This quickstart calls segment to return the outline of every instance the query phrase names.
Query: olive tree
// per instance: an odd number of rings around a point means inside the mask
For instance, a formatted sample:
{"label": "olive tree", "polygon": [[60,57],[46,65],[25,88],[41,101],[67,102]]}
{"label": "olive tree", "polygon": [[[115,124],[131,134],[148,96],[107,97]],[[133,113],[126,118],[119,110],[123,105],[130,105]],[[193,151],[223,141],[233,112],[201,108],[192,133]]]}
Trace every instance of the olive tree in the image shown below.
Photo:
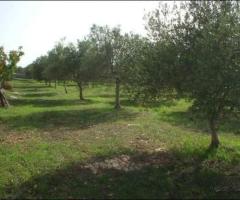
{"label": "olive tree", "polygon": [[65,52],[65,64],[71,72],[73,81],[75,81],[76,82],[79,89],[79,96],[80,100],[84,100],[83,93],[83,84],[85,76],[84,77],[84,72],[83,67],[81,61],[84,54],[86,50],[86,46],[84,46],[84,43],[81,43],[81,45],[79,45],[81,50],[79,52],[76,46],[71,43],[66,47]]}
{"label": "olive tree", "polygon": [[87,39],[83,39],[85,40],[78,40],[76,45],[72,44],[74,43],[69,43],[65,48],[64,52],[65,58],[64,65],[67,72],[64,73],[68,73],[72,80],[76,82],[79,89],[79,96],[80,100],[84,100],[83,91],[84,85],[89,82],[92,81],[96,80],[99,74],[99,67],[101,67],[101,61],[99,60],[102,56],[98,55],[98,51],[96,50],[94,45],[92,45],[91,41]]}
{"label": "olive tree", "polygon": [[142,40],[140,36],[132,33],[130,34],[125,34],[121,33],[121,30],[119,26],[111,28],[107,26],[101,26],[93,25],[89,36],[90,40],[95,44],[98,50],[102,56],[102,59],[100,59],[102,67],[101,68],[101,72],[103,76],[107,77],[106,80],[115,82],[115,108],[118,109],[121,107],[120,102],[120,85],[126,85],[127,81],[131,80],[133,70],[130,68],[137,65],[133,65],[134,58],[137,54],[138,50],[140,49]]}
{"label": "olive tree", "polygon": [[46,55],[38,57],[35,61],[32,61],[34,62],[30,65],[32,65],[32,75],[33,79],[40,81],[45,81],[45,84],[49,83],[50,86],[50,80],[46,75],[44,71],[46,70],[48,63],[48,57]]}
{"label": "olive tree", "polygon": [[[171,16],[168,15],[170,9],[166,7],[163,9],[157,9],[148,15],[148,23],[147,27],[150,35],[155,43],[162,41],[162,37],[167,39],[165,41],[173,47],[171,51],[168,51],[168,55],[174,59],[169,64],[169,69],[162,71],[170,73],[170,82],[179,93],[193,101],[192,110],[202,114],[208,119],[211,135],[211,147],[218,147],[219,141],[217,132],[222,119],[227,113],[231,113],[240,106],[240,71],[239,48],[240,28],[238,24],[240,23],[240,12],[238,2],[228,1],[194,1],[182,3],[179,7],[175,6]],[[170,17],[166,21],[164,16]]]}

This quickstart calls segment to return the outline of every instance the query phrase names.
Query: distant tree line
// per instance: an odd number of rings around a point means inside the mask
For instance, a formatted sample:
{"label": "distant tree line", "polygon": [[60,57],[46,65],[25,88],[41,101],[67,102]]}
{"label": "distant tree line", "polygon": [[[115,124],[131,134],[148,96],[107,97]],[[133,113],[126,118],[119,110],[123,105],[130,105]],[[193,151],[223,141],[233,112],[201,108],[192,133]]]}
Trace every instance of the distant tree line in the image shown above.
{"label": "distant tree line", "polygon": [[31,67],[28,66],[26,67],[17,66],[15,71],[13,75],[14,78],[19,78],[32,79],[32,71]]}
{"label": "distant tree line", "polygon": [[114,27],[93,25],[84,40],[78,40],[76,44],[70,43],[65,45],[64,40],[59,41],[46,55],[37,58],[33,63],[28,66],[34,79],[50,84],[60,81],[65,85],[67,81],[75,81],[78,87],[80,100],[84,99],[83,87],[86,83],[95,81],[114,82],[115,86],[115,108],[120,109],[120,86],[124,87],[134,100],[156,101],[163,97],[170,99],[178,97],[188,99],[193,103],[191,108],[192,112],[202,116],[208,120],[211,133],[211,147],[219,146],[218,129],[224,118],[238,112],[240,105],[240,58],[239,54],[240,22],[239,1],[190,1],[172,5],[163,4],[145,16],[146,28],[149,34],[145,37],[132,33],[122,33],[120,27]]}

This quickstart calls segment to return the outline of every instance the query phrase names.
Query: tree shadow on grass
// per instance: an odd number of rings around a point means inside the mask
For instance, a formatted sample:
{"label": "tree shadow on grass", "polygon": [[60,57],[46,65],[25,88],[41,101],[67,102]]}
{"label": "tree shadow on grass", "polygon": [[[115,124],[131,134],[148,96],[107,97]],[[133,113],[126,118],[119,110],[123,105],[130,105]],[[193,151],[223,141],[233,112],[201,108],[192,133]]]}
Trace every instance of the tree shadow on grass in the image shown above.
{"label": "tree shadow on grass", "polygon": [[[126,99],[121,99],[120,103],[121,107],[136,106],[137,106],[137,103],[133,101]],[[115,103],[114,98],[110,99],[109,98],[108,102],[110,105],[114,107]]]}
{"label": "tree shadow on grass", "polygon": [[230,117],[228,119],[224,120],[223,125],[221,127],[221,131],[226,132],[232,132],[237,135],[240,135],[240,118],[239,116],[237,117],[234,116]]}
{"label": "tree shadow on grass", "polygon": [[153,101],[145,102],[143,105],[145,106],[143,107],[152,108],[169,107],[178,105],[177,104],[177,101],[174,99],[161,99],[157,101]]}
{"label": "tree shadow on grass", "polygon": [[22,89],[19,89],[16,91],[22,93],[20,92],[27,93],[31,92],[29,93],[34,92],[46,92],[46,88],[20,88]]}
{"label": "tree shadow on grass", "polygon": [[193,117],[190,112],[186,111],[173,111],[171,112],[166,112],[168,113],[163,112],[159,117],[162,121],[165,121],[170,123],[174,125],[181,126],[188,128],[193,128],[203,130],[207,130],[203,128],[205,127],[201,124],[206,122],[200,121],[200,119],[193,118]]}
{"label": "tree shadow on grass", "polygon": [[20,96],[27,97],[38,97],[36,98],[43,97],[50,97],[58,95],[56,94],[58,93],[50,92],[32,92],[34,93],[23,94]]}
{"label": "tree shadow on grass", "polygon": [[109,98],[114,100],[115,96],[114,94],[102,93],[104,94],[92,94],[87,96],[92,97],[96,97],[105,98]]}
{"label": "tree shadow on grass", "polygon": [[94,101],[90,99],[81,101],[77,99],[60,99],[62,100],[54,99],[26,99],[22,98],[20,99],[13,99],[10,101],[13,106],[22,106],[31,105],[35,107],[48,107],[65,106],[80,105],[84,105],[93,104],[94,102]]}
{"label": "tree shadow on grass", "polygon": [[50,111],[34,113],[24,116],[7,117],[2,119],[9,128],[14,129],[27,129],[31,128],[44,129],[69,128],[71,129],[88,128],[91,126],[101,123],[108,122],[108,123],[116,121],[120,119],[131,120],[136,116],[136,113],[130,112],[124,110],[118,111],[113,110],[115,109],[101,108],[95,108],[93,109],[71,110],[54,111]]}
{"label": "tree shadow on grass", "polygon": [[[224,179],[223,174],[218,174],[211,172],[203,171],[196,175],[194,171],[188,172],[185,170],[179,172],[179,163],[174,160],[174,156],[169,152],[145,153],[132,152],[131,154],[124,153],[120,155],[96,157],[87,161],[69,164],[68,166],[36,176],[18,186],[14,186],[8,185],[5,189],[6,198],[16,198],[55,199],[75,199],[90,198],[99,199],[114,198],[121,199],[125,198],[132,199],[159,199],[206,198],[226,198],[237,197],[237,194],[233,192],[230,195],[226,192],[220,195],[213,190],[218,185],[220,181]],[[184,173],[184,177],[178,178],[180,173]]]}
{"label": "tree shadow on grass", "polygon": [[[197,130],[204,132],[209,132],[209,127],[208,122],[206,119],[194,116],[192,114],[190,111],[174,111],[176,112],[165,113],[160,116],[160,119],[164,121],[168,122],[174,125]],[[230,117],[221,122],[219,131],[222,132],[231,132],[236,134],[240,134],[240,119],[238,118]]]}
{"label": "tree shadow on grass", "polygon": [[29,83],[30,82],[31,83],[35,81],[33,79],[29,79],[19,78],[15,78],[12,80],[22,81],[20,82],[25,82]]}
{"label": "tree shadow on grass", "polygon": [[[120,104],[123,106],[139,106],[147,108],[159,108],[165,106],[172,106],[176,105],[176,102],[174,101],[167,101],[163,100],[158,102],[149,102],[144,104],[140,102],[135,101],[127,98],[123,99],[121,99]],[[115,104],[114,99],[110,102],[108,102],[112,105],[114,105]]]}
{"label": "tree shadow on grass", "polygon": [[51,87],[44,85],[17,85],[15,86],[14,87],[14,88],[27,89],[31,89],[46,88],[51,88]]}
{"label": "tree shadow on grass", "polygon": [[[131,157],[126,155],[114,158],[104,157],[91,159],[91,161],[71,164],[61,169],[57,169],[54,171],[38,176],[34,177],[16,188],[9,186],[6,189],[7,197],[18,198],[35,198],[52,199],[50,198],[59,199],[74,199],[92,198],[96,199],[115,198],[143,198],[149,197],[156,198],[157,196],[166,197],[166,191],[172,186],[168,183],[166,169],[160,169],[150,170],[146,168],[142,169],[141,165],[133,161]],[[154,181],[150,179],[154,177]]]}

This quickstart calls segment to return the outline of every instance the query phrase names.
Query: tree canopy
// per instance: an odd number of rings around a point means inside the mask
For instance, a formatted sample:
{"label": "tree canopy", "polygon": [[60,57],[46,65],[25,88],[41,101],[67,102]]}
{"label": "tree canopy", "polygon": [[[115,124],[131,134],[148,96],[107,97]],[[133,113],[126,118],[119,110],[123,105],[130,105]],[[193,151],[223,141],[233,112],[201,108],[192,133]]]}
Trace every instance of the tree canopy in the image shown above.
{"label": "tree canopy", "polygon": [[61,41],[46,55],[38,58],[33,64],[33,78],[49,81],[53,80],[63,81],[72,80],[76,82],[79,88],[80,99],[83,100],[83,86],[87,83],[101,80],[107,82],[115,82],[115,108],[120,109],[120,90],[125,88],[130,97],[136,100],[150,101],[158,101],[162,98],[170,99],[185,98],[193,102],[191,110],[199,114],[208,120],[212,136],[211,146],[218,146],[219,142],[217,132],[223,117],[239,109],[240,83],[239,55],[240,21],[239,3],[234,1],[190,1],[172,5],[162,4],[156,9],[148,13],[145,17],[146,23],[147,37],[132,33],[123,33],[120,26],[111,27],[107,26],[92,25],[89,34],[82,40],[78,40],[76,44],[71,43],[65,44]]}
{"label": "tree canopy", "polygon": [[[233,110],[239,108],[240,83],[239,58],[237,51],[239,42],[240,30],[238,25],[240,22],[239,7],[238,2],[226,1],[208,1],[196,2],[190,2],[182,3],[180,7],[175,7],[172,13],[166,6],[164,9],[155,11],[148,16],[148,24],[149,32],[156,44],[159,42],[166,52],[165,43],[170,47],[167,55],[170,55],[169,60],[163,60],[169,56],[162,55],[157,59],[160,63],[158,72],[169,72],[171,81],[169,81],[165,73],[161,76],[169,83],[175,83],[170,85],[185,97],[193,100],[193,104],[192,109],[202,114],[208,119],[212,135],[212,141],[211,146],[218,146],[219,142],[217,135],[218,126],[223,116]],[[170,20],[165,20],[165,17],[171,13],[174,17]],[[156,81],[158,77],[154,76],[155,72],[153,70],[152,76]],[[167,64],[167,69],[165,70],[164,64]],[[160,12],[164,16],[160,18]]]}

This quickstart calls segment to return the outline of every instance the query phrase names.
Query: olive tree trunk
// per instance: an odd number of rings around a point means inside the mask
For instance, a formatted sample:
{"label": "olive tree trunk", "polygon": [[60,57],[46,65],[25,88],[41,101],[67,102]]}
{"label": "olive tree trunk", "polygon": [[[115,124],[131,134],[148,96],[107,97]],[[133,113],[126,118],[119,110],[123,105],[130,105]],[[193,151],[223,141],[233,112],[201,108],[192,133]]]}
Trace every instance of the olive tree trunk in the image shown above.
{"label": "olive tree trunk", "polygon": [[83,86],[81,81],[77,83],[79,88],[79,96],[80,100],[84,100],[83,93]]}
{"label": "olive tree trunk", "polygon": [[210,129],[211,135],[211,142],[210,147],[215,148],[217,148],[219,145],[220,144],[217,132],[217,123],[215,119],[210,119],[209,122]]}
{"label": "olive tree trunk", "polygon": [[66,86],[66,82],[64,80],[64,88],[66,95],[68,92]]}
{"label": "olive tree trunk", "polygon": [[120,79],[118,78],[116,78],[116,82],[115,93],[115,109],[120,109],[121,108],[120,101]]}
{"label": "olive tree trunk", "polygon": [[4,94],[4,89],[2,88],[0,88],[0,103],[1,107],[9,107],[10,105],[6,98]]}

